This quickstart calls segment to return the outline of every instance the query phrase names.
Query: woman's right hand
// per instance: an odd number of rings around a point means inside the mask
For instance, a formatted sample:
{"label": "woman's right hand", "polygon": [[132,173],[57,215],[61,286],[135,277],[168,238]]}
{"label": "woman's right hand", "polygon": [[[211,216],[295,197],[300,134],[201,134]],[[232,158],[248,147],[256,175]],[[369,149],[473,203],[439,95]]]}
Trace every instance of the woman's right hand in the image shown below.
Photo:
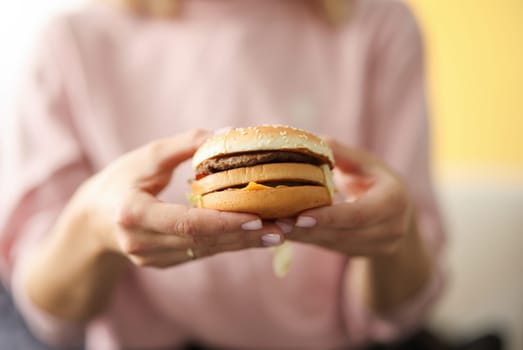
{"label": "woman's right hand", "polygon": [[201,130],[195,130],[166,139],[155,141],[122,156],[81,186],[67,210],[72,215],[81,216],[90,240],[94,242],[98,252],[112,252],[125,257],[137,266],[168,267],[192,260],[223,252],[278,245],[283,241],[283,234],[276,224],[262,223],[261,218],[250,214],[223,212],[207,209],[192,208],[185,205],[162,202],[156,197],[169,183],[173,172],[180,163],[190,158],[198,147],[209,134]]}

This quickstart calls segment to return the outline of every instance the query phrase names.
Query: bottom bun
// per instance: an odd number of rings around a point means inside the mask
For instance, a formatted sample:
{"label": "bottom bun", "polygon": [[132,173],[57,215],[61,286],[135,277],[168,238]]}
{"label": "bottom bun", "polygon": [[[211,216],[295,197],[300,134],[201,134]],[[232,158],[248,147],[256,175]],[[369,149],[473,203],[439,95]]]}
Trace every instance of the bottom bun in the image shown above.
{"label": "bottom bun", "polygon": [[198,204],[199,207],[227,211],[242,212],[255,214],[259,216],[263,219],[270,219],[287,218],[295,216],[304,210],[321,206],[330,205],[332,201],[330,194],[326,187],[318,186],[291,186],[287,187],[273,188],[249,191],[243,190],[228,190],[210,193],[202,196]]}

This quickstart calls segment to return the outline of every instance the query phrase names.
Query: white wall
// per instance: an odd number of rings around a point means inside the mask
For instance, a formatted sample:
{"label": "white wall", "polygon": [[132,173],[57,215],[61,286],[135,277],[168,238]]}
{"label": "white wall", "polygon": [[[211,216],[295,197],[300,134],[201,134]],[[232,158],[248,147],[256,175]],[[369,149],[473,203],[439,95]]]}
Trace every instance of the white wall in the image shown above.
{"label": "white wall", "polygon": [[523,182],[503,183],[492,181],[482,181],[446,180],[440,182],[439,190],[450,236],[448,247],[449,282],[447,291],[433,318],[433,323],[438,329],[451,338],[459,338],[465,336],[475,337],[481,332],[500,330],[505,334],[508,347],[507,350],[523,350]]}

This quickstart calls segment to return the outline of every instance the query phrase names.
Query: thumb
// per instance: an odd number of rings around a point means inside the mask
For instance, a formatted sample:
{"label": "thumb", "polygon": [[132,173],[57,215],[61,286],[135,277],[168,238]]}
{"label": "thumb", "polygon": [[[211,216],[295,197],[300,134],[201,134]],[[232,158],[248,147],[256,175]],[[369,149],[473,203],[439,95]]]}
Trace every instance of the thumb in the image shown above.
{"label": "thumb", "polygon": [[338,169],[345,173],[347,173],[363,175],[370,172],[373,167],[379,163],[377,159],[371,154],[361,149],[350,147],[343,144],[332,138],[325,138],[325,140],[329,145],[333,153],[335,160],[335,164]]}
{"label": "thumb", "polygon": [[205,130],[199,129],[193,129],[166,139],[157,140],[146,146],[146,156],[158,172],[173,171],[179,164],[193,156],[198,147],[209,137],[211,136],[211,133]]}
{"label": "thumb", "polygon": [[176,135],[172,137],[153,141],[130,154],[131,162],[127,163],[127,169],[131,177],[131,181],[141,189],[153,194],[159,193],[169,182],[173,172],[179,164],[189,159],[200,145],[209,137],[210,133],[200,129],[195,129]]}

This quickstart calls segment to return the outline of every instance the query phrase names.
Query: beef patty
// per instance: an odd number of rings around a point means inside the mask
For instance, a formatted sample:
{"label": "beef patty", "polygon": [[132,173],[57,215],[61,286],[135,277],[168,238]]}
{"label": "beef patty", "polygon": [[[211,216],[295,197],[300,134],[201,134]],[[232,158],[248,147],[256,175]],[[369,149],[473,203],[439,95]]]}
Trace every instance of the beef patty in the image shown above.
{"label": "beef patty", "polygon": [[320,165],[324,163],[321,159],[302,153],[287,151],[261,151],[259,152],[252,152],[233,154],[225,156],[208,159],[202,162],[196,169],[197,177],[207,175],[218,172],[237,168],[269,163],[305,163],[317,165]]}

